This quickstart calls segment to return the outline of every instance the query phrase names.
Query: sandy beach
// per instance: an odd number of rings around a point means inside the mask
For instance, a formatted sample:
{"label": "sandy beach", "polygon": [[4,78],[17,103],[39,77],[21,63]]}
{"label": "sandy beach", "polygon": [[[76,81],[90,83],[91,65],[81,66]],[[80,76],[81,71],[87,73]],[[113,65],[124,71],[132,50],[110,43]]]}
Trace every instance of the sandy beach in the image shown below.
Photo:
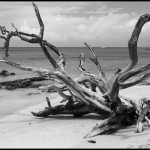
{"label": "sandy beach", "polygon": [[[150,129],[146,123],[144,127],[144,132],[140,133],[134,133],[135,125],[126,128],[121,129],[117,132],[110,135],[101,135],[88,139],[90,138],[85,139],[84,137],[91,129],[96,123],[101,121],[103,118],[100,116],[94,114],[90,114],[79,118],[75,118],[71,115],[64,115],[50,116],[46,118],[34,117],[31,113],[31,111],[38,111],[42,109],[47,106],[45,99],[46,95],[49,97],[53,106],[58,105],[61,99],[55,92],[54,94],[48,93],[44,93],[36,89],[18,89],[20,90],[11,91],[1,90],[0,93],[1,97],[0,114],[0,148],[150,148]],[[121,90],[120,93],[136,100],[141,97],[150,97],[150,86],[134,86],[136,87],[129,88],[125,90]],[[93,140],[97,143],[91,143],[87,140]]]}
{"label": "sandy beach", "polygon": [[[58,148],[79,149],[92,148],[101,149],[146,148],[150,148],[150,60],[149,62],[150,54],[149,36],[150,27],[143,27],[150,19],[149,8],[150,2],[115,3],[102,1],[100,2],[87,1],[86,3],[80,2],[56,2],[51,3],[41,2],[31,2],[27,3],[23,2],[2,2],[0,6],[0,18],[1,22],[0,29],[0,46],[0,113],[0,148],[47,148],[51,149]],[[109,116],[108,120],[105,115]],[[108,132],[112,134],[104,134]],[[131,126],[124,126],[134,124]]]}

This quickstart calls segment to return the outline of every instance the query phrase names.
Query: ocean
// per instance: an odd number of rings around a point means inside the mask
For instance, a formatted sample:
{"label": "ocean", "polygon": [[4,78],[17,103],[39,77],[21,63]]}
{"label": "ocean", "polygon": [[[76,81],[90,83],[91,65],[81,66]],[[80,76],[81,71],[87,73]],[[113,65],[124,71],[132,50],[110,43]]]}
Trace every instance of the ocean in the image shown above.
{"label": "ocean", "polygon": [[[128,48],[126,47],[107,47],[105,48],[95,47],[93,48],[102,67],[107,76],[109,76],[117,71],[118,68],[123,68],[129,63],[129,59]],[[24,66],[30,66],[38,68],[42,68],[46,69],[53,70],[53,68],[44,54],[41,48],[39,47],[10,47],[9,53],[9,57],[8,59],[13,61],[19,63]],[[77,68],[79,64],[79,54],[83,52],[85,55],[85,67],[87,71],[96,74],[98,74],[98,70],[94,63],[89,59],[91,55],[90,54],[89,50],[85,47],[59,47],[59,48],[64,54],[66,58],[66,65],[65,69],[68,74],[72,77],[74,78],[79,76],[81,74],[80,73]],[[3,63],[0,63],[0,71],[5,69],[9,71],[10,72],[15,72],[17,76],[1,77],[0,78],[0,82],[5,81],[12,80],[20,78],[23,78],[35,76],[35,74],[31,72],[19,70],[8,65]],[[139,60],[137,66],[138,67],[142,65],[146,64],[150,62],[150,50],[146,50],[146,48],[144,47],[140,47],[139,49],[138,47],[138,52]],[[57,55],[52,51],[49,49],[50,54],[56,59],[58,59]],[[0,48],[0,57],[4,57],[4,50]]]}

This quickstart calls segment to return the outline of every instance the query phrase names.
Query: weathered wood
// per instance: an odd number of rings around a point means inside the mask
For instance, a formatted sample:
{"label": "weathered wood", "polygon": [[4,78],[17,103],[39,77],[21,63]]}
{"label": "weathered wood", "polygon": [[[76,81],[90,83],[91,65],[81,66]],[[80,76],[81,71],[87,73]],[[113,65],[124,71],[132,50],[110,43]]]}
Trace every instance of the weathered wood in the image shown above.
{"label": "weathered wood", "polygon": [[133,69],[121,75],[118,80],[119,84],[121,83],[119,82],[123,82],[134,76],[149,70],[150,68],[150,62],[149,64],[142,66],[138,68]]}
{"label": "weathered wood", "polygon": [[33,1],[32,3],[36,14],[40,27],[40,32],[38,36],[41,38],[43,38],[44,32],[44,24],[41,18],[38,8],[34,3]]}
{"label": "weathered wood", "polygon": [[84,53],[80,53],[79,60],[79,66],[77,67],[79,71],[83,72],[83,74],[86,70],[84,66],[85,62],[85,58]]}
{"label": "weathered wood", "polygon": [[33,67],[29,67],[23,66],[18,63],[16,63],[12,61],[8,60],[4,58],[2,58],[1,57],[0,62],[2,62],[9,65],[19,69],[22,70],[26,71],[30,71],[36,73],[40,76],[47,76],[45,75],[49,73],[49,70],[43,69],[38,69]]}
{"label": "weathered wood", "polygon": [[149,21],[150,21],[150,15],[148,14],[144,14],[146,15],[142,15],[137,22],[134,29],[131,37],[128,43],[129,53],[130,61],[129,65],[126,66],[121,72],[121,74],[125,73],[125,72],[129,71],[136,65],[138,61],[137,48],[137,44],[140,33],[142,29],[143,25]]}
{"label": "weathered wood", "polygon": [[150,78],[150,72],[148,73],[144,73],[146,74],[139,76],[141,77],[136,77],[136,78],[132,80],[127,82],[119,83],[121,89],[124,89],[138,84],[141,83],[147,79]]}
{"label": "weathered wood", "polygon": [[144,101],[146,102],[146,106],[143,108],[142,109],[140,113],[139,112],[139,117],[138,118],[135,132],[138,133],[142,132],[144,129],[144,125],[142,124],[146,121],[147,121],[149,125],[149,120],[147,116],[150,111],[150,100],[146,101],[147,99]]}
{"label": "weathered wood", "polygon": [[118,130],[121,124],[122,118],[124,116],[119,116],[113,115],[115,116],[111,116],[110,118],[105,119],[102,123],[98,124],[94,127],[93,128],[90,133],[89,133],[83,138],[89,138],[102,134],[111,133]]}
{"label": "weathered wood", "polygon": [[91,108],[90,110],[90,107],[86,107],[88,106],[83,103],[81,103],[77,102],[70,105],[69,101],[68,103],[60,105],[59,105],[52,107],[53,106],[44,109],[43,111],[35,112],[31,112],[34,116],[41,117],[46,117],[50,115],[66,114],[71,114],[75,116],[76,117],[80,117],[86,114],[91,113],[93,112]]}
{"label": "weathered wood", "polygon": [[37,82],[45,80],[48,80],[42,77],[30,77],[32,78],[19,79],[11,81],[0,82],[0,88],[10,90],[12,90],[20,88],[37,88],[43,85],[43,84],[41,83],[37,84],[39,83],[34,84],[34,82],[38,81]]}
{"label": "weathered wood", "polygon": [[[43,111],[37,112],[32,112],[33,115],[39,117],[45,117],[49,115],[64,114],[72,114],[77,117],[90,113],[96,113],[100,115],[109,116],[106,120],[95,127],[93,129],[86,137],[90,137],[118,130],[121,124],[127,125],[133,125],[137,120],[136,132],[143,132],[143,122],[146,121],[150,125],[149,117],[150,119],[149,108],[149,102],[145,100],[144,105],[146,106],[143,108],[135,103],[130,99],[119,95],[119,90],[133,86],[142,82],[146,80],[150,76],[150,72],[145,72],[150,69],[150,63],[137,69],[133,69],[136,65],[138,61],[137,46],[138,39],[142,28],[144,24],[150,21],[150,15],[148,14],[142,15],[137,22],[130,39],[128,43],[129,56],[130,60],[129,64],[123,69],[118,69],[110,79],[108,80],[98,60],[94,51],[91,46],[84,42],[91,54],[91,59],[97,67],[100,73],[99,77],[87,71],[84,66],[85,60],[84,53],[80,54],[79,61],[80,61],[78,69],[81,71],[81,76],[75,79],[69,76],[65,71],[65,67],[66,59],[64,53],[62,52],[56,47],[54,45],[43,39],[44,33],[44,24],[41,17],[38,7],[33,2],[33,7],[40,27],[40,31],[38,35],[25,33],[17,30],[18,29],[12,24],[16,31],[7,31],[5,27],[0,27],[1,33],[7,36],[0,36],[0,38],[5,39],[4,47],[6,50],[6,56],[8,56],[9,44],[10,39],[14,36],[18,37],[22,40],[26,42],[33,43],[38,43],[45,55],[48,60],[54,68],[53,72],[48,70],[30,67],[23,66],[19,64],[13,62],[4,58],[0,59],[0,62],[2,62],[22,70],[29,71],[33,72],[38,74],[40,78],[51,80],[60,84],[58,86],[54,85],[49,85],[45,87],[40,87],[41,90],[52,92],[56,91],[63,99],[62,99],[61,103],[67,103],[52,107],[48,98],[46,98],[48,105]],[[50,53],[47,48],[50,48],[59,58],[58,62],[54,59]],[[134,76],[140,73],[144,73],[139,77],[137,77],[132,80],[128,81],[127,80]],[[64,91],[69,91],[69,95],[64,93]],[[98,89],[101,93],[101,96],[97,91]],[[32,82],[28,81],[27,83],[29,84]]]}
{"label": "weathered wood", "polygon": [[96,56],[94,51],[91,46],[86,43],[84,43],[87,47],[91,53],[92,57],[90,58],[95,64],[99,70],[100,74],[100,76],[103,82],[107,85],[107,79],[105,74],[104,71],[103,71],[101,66]]}

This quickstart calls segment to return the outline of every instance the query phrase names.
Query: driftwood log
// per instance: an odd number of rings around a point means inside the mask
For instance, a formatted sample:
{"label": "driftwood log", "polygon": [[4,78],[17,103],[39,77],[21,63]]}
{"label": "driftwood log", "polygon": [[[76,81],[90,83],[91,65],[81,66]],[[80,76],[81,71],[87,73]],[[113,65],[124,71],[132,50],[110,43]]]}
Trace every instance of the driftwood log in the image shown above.
{"label": "driftwood log", "polygon": [[[150,99],[146,98],[140,99],[138,103],[134,102],[133,100],[126,97],[120,95],[119,92],[120,90],[136,85],[145,81],[150,76],[150,72],[147,71],[150,69],[150,64],[145,65],[138,68],[134,68],[138,61],[137,48],[137,44],[140,33],[142,28],[144,24],[150,21],[150,15],[148,14],[142,15],[138,20],[136,24],[131,37],[128,43],[128,47],[130,62],[126,67],[122,69],[118,69],[110,79],[107,78],[98,60],[92,47],[86,43],[84,43],[87,48],[91,53],[91,60],[97,67],[100,73],[97,75],[87,72],[84,66],[85,58],[82,52],[79,57],[80,62],[78,68],[81,73],[81,76],[75,79],[69,76],[65,71],[65,61],[66,63],[65,55],[56,47],[47,41],[43,39],[44,31],[44,24],[41,17],[37,6],[33,2],[33,7],[40,26],[40,30],[39,35],[25,33],[17,30],[13,23],[12,25],[15,29],[15,31],[7,31],[5,27],[0,27],[2,35],[1,38],[5,40],[4,47],[2,47],[6,49],[5,58],[1,58],[0,61],[22,70],[29,71],[36,73],[40,76],[56,82],[58,84],[49,85],[45,87],[41,88],[41,90],[52,92],[56,91],[62,98],[62,104],[54,107],[51,106],[50,99],[46,98],[48,105],[45,109],[39,112],[32,112],[33,115],[37,117],[45,117],[49,115],[64,114],[72,114],[76,117],[80,117],[86,114],[90,113],[94,113],[108,117],[104,121],[94,127],[91,132],[84,137],[92,137],[101,134],[114,132],[114,131],[118,130],[121,124],[128,126],[136,123],[136,127],[135,132],[137,133],[143,131],[143,123],[146,122],[150,125],[150,110]],[[14,35],[24,41],[31,43],[38,43],[48,60],[52,65],[54,67],[55,71],[30,67],[26,67],[6,59],[9,55],[8,56],[9,46],[9,41]],[[58,62],[53,58],[47,49],[47,47],[57,54],[59,58]],[[129,80],[131,77],[134,77],[136,78]],[[68,91],[68,95],[63,92]],[[100,95],[98,91],[99,91],[103,94]],[[135,77],[137,75],[141,76]]]}
{"label": "driftwood log", "polygon": [[8,81],[0,82],[0,87],[1,89],[14,90],[20,88],[38,88],[44,85],[45,84],[39,83],[33,83],[36,82],[42,81],[44,80],[48,80],[43,77],[30,77],[32,78],[19,79],[11,81]]}

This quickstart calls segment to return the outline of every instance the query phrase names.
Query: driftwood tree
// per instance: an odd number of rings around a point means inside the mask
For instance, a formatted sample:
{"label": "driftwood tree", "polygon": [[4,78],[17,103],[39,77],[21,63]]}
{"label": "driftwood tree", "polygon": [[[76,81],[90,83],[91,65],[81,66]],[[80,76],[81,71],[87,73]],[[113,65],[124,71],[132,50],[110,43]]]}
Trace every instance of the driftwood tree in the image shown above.
{"label": "driftwood tree", "polygon": [[[12,24],[16,31],[7,31],[5,27],[0,27],[2,35],[1,38],[5,39],[4,47],[6,50],[6,57],[0,59],[0,62],[2,62],[22,70],[31,71],[38,74],[39,76],[56,82],[57,86],[54,84],[41,88],[41,90],[46,90],[49,92],[57,92],[62,98],[62,104],[52,107],[49,99],[47,96],[46,98],[48,105],[45,109],[39,112],[32,112],[33,115],[37,117],[45,117],[49,115],[64,114],[72,114],[76,117],[80,117],[86,114],[90,113],[94,113],[105,116],[107,118],[102,122],[93,127],[92,131],[84,137],[92,137],[101,134],[114,132],[114,131],[118,130],[121,124],[128,126],[136,123],[136,128],[135,132],[143,132],[143,124],[145,121],[150,125],[149,115],[150,105],[150,100],[147,98],[143,98],[139,100],[142,103],[137,103],[130,99],[119,94],[119,90],[127,88],[138,84],[146,80],[150,76],[150,72],[147,71],[150,69],[150,64],[134,69],[138,61],[137,48],[137,44],[140,33],[142,28],[144,24],[150,21],[150,15],[148,14],[142,15],[137,22],[131,37],[128,43],[129,56],[130,60],[129,64],[123,69],[118,69],[110,79],[107,78],[96,56],[94,51],[91,46],[86,43],[84,43],[89,51],[91,52],[91,58],[92,62],[96,65],[99,71],[99,75],[96,75],[86,71],[84,64],[85,58],[82,52],[79,57],[80,62],[78,68],[81,73],[81,76],[75,79],[71,78],[65,71],[65,61],[66,63],[65,55],[56,47],[47,41],[43,39],[44,31],[44,25],[37,7],[33,2],[33,6],[40,26],[40,30],[39,35],[25,33],[17,30],[17,28]],[[47,58],[52,65],[56,71],[23,66],[7,59],[9,47],[9,40],[14,36],[16,36],[22,40],[31,43],[38,43]],[[52,57],[47,48],[49,48],[58,55],[60,61],[57,61]],[[127,81],[127,80],[142,73],[144,74]],[[64,91],[68,91],[68,94],[64,93]],[[103,96],[100,95],[98,91],[100,91]]]}

